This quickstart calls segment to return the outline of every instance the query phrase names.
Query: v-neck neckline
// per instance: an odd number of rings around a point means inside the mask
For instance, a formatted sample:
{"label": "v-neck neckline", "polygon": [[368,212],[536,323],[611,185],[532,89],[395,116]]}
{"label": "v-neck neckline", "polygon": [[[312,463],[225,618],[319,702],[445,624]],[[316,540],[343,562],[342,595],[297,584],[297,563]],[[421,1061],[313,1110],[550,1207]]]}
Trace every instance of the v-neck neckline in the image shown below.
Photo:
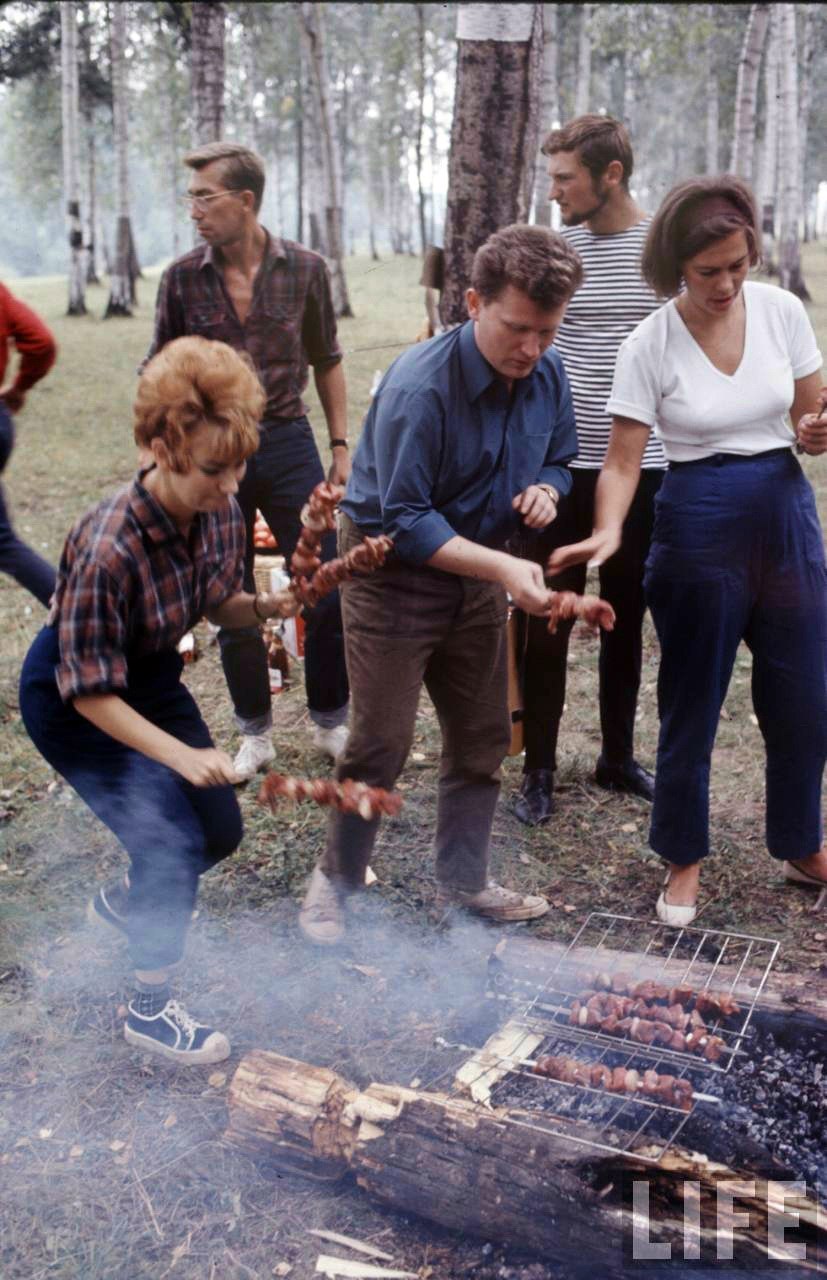
{"label": "v-neck neckline", "polygon": [[749,334],[749,309],[747,305],[746,288],[742,287],[741,295],[744,309],[744,325],[743,348],[739,362],[735,370],[731,373],[727,373],[718,367],[696,339],[678,308],[676,298],[674,302],[674,312],[682,328],[693,345],[710,368],[719,376],[731,382],[738,377],[744,367],[746,359]]}

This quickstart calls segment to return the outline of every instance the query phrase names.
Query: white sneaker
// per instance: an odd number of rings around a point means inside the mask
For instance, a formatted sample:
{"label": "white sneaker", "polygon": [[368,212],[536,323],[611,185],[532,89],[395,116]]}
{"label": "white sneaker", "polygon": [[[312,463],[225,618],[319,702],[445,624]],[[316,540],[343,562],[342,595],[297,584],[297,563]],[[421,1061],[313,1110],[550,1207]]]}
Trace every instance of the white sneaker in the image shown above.
{"label": "white sneaker", "polygon": [[345,723],[332,728],[325,728],[319,725],[313,725],[311,740],[314,747],[321,752],[329,756],[332,760],[336,761],[345,749],[348,737],[348,730]]}
{"label": "white sneaker", "polygon": [[234,771],[241,780],[248,780],[255,776],[256,772],[266,767],[275,757],[275,752],[268,733],[254,735],[243,735],[242,744],[233,762]]}

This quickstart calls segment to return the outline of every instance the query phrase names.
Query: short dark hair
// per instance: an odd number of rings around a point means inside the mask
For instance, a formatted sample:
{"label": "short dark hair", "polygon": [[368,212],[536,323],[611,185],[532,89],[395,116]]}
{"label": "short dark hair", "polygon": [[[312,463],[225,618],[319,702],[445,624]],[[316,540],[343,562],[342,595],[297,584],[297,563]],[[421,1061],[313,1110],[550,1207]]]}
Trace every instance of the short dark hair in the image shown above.
{"label": "short dark hair", "polygon": [[215,162],[221,162],[221,179],[229,190],[235,191],[250,190],[254,196],[254,207],[257,214],[260,209],[265,185],[265,166],[260,156],[249,148],[234,142],[216,141],[204,145],[187,154],[182,160],[185,165],[197,171]]}
{"label": "short dark hair", "polygon": [[491,235],[475,253],[471,273],[471,285],[486,303],[493,301],[510,285],[522,291],[538,306],[551,309],[567,302],[582,282],[583,274],[580,256],[561,235],[544,227],[521,224],[513,224]]}
{"label": "short dark hair", "polygon": [[690,178],[676,185],[665,197],[651,223],[641,260],[642,275],[660,297],[671,297],[679,292],[683,276],[682,266],[699,252],[740,230],[744,231],[749,249],[751,266],[755,266],[761,259],[762,246],[760,225],[755,198],[747,183],[733,174]]}
{"label": "short dark hair", "polygon": [[612,117],[595,114],[585,114],[550,132],[545,139],[541,148],[542,154],[550,156],[559,152],[573,152],[595,180],[603,175],[611,162],[617,160],[623,165],[622,186],[627,189],[634,165],[633,154],[629,133],[623,123]]}

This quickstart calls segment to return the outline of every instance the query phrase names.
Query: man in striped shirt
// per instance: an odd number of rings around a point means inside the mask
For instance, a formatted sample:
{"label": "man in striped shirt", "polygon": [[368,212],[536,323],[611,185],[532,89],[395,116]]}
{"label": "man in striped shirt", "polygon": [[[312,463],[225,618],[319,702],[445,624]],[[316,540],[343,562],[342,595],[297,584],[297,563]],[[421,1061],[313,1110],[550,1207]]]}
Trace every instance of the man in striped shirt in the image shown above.
{"label": "man in striped shirt", "polygon": [[[606,411],[618,348],[635,327],[661,303],[640,277],[640,259],[650,220],[628,191],[634,156],[624,125],[607,116],[584,115],[551,132],[541,148],[549,160],[550,198],[559,204],[564,235],[583,260],[585,280],[570,302],[555,341],[571,385],[578,435],[578,457],[571,463],[573,486],[556,519],[527,549],[526,554],[544,565],[554,548],[588,537],[592,529],[595,488],[608,444],[612,419]],[[667,466],[660,443],[653,435],[644,454],[641,482],[625,524],[621,549],[600,570],[600,594],[616,608],[616,630],[601,633],[599,696],[602,748],[594,777],[600,786],[652,799],[654,777],[633,758],[633,733],[641,670],[641,634],[644,611],[643,570],[652,528],[654,499]],[[518,819],[531,826],[551,817],[558,731],[565,699],[567,652],[571,624],[550,637],[539,619],[527,618],[524,670],[524,777],[513,808]],[[553,588],[583,591],[587,569],[580,565],[553,578]]]}

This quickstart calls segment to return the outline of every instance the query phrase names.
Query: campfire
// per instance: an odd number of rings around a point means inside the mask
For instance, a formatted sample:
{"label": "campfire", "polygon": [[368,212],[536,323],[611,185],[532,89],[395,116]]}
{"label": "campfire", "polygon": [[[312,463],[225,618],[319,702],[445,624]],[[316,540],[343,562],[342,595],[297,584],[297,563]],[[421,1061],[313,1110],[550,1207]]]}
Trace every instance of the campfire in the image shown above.
{"label": "campfire", "polygon": [[376,1082],[361,1090],[333,1072],[265,1051],[252,1051],[240,1064],[230,1090],[229,1141],[305,1176],[334,1180],[351,1171],[361,1186],[383,1202],[457,1229],[538,1251],[550,1260],[614,1275],[622,1258],[667,1256],[635,1253],[645,1217],[645,1248],[668,1248],[687,1258],[715,1255],[737,1225],[738,1244],[753,1256],[791,1258],[815,1271],[827,1265],[827,1215],[818,1200],[818,1182],[825,1174],[823,1087],[820,1077],[827,1039],[827,1012],[822,1001],[772,973],[779,945],[770,939],[713,930],[672,928],[619,916],[593,912],[568,946],[508,939],[488,959],[487,1012],[496,1011],[498,1026],[480,1045],[446,1031],[438,1040],[447,1065],[424,1089]]}

